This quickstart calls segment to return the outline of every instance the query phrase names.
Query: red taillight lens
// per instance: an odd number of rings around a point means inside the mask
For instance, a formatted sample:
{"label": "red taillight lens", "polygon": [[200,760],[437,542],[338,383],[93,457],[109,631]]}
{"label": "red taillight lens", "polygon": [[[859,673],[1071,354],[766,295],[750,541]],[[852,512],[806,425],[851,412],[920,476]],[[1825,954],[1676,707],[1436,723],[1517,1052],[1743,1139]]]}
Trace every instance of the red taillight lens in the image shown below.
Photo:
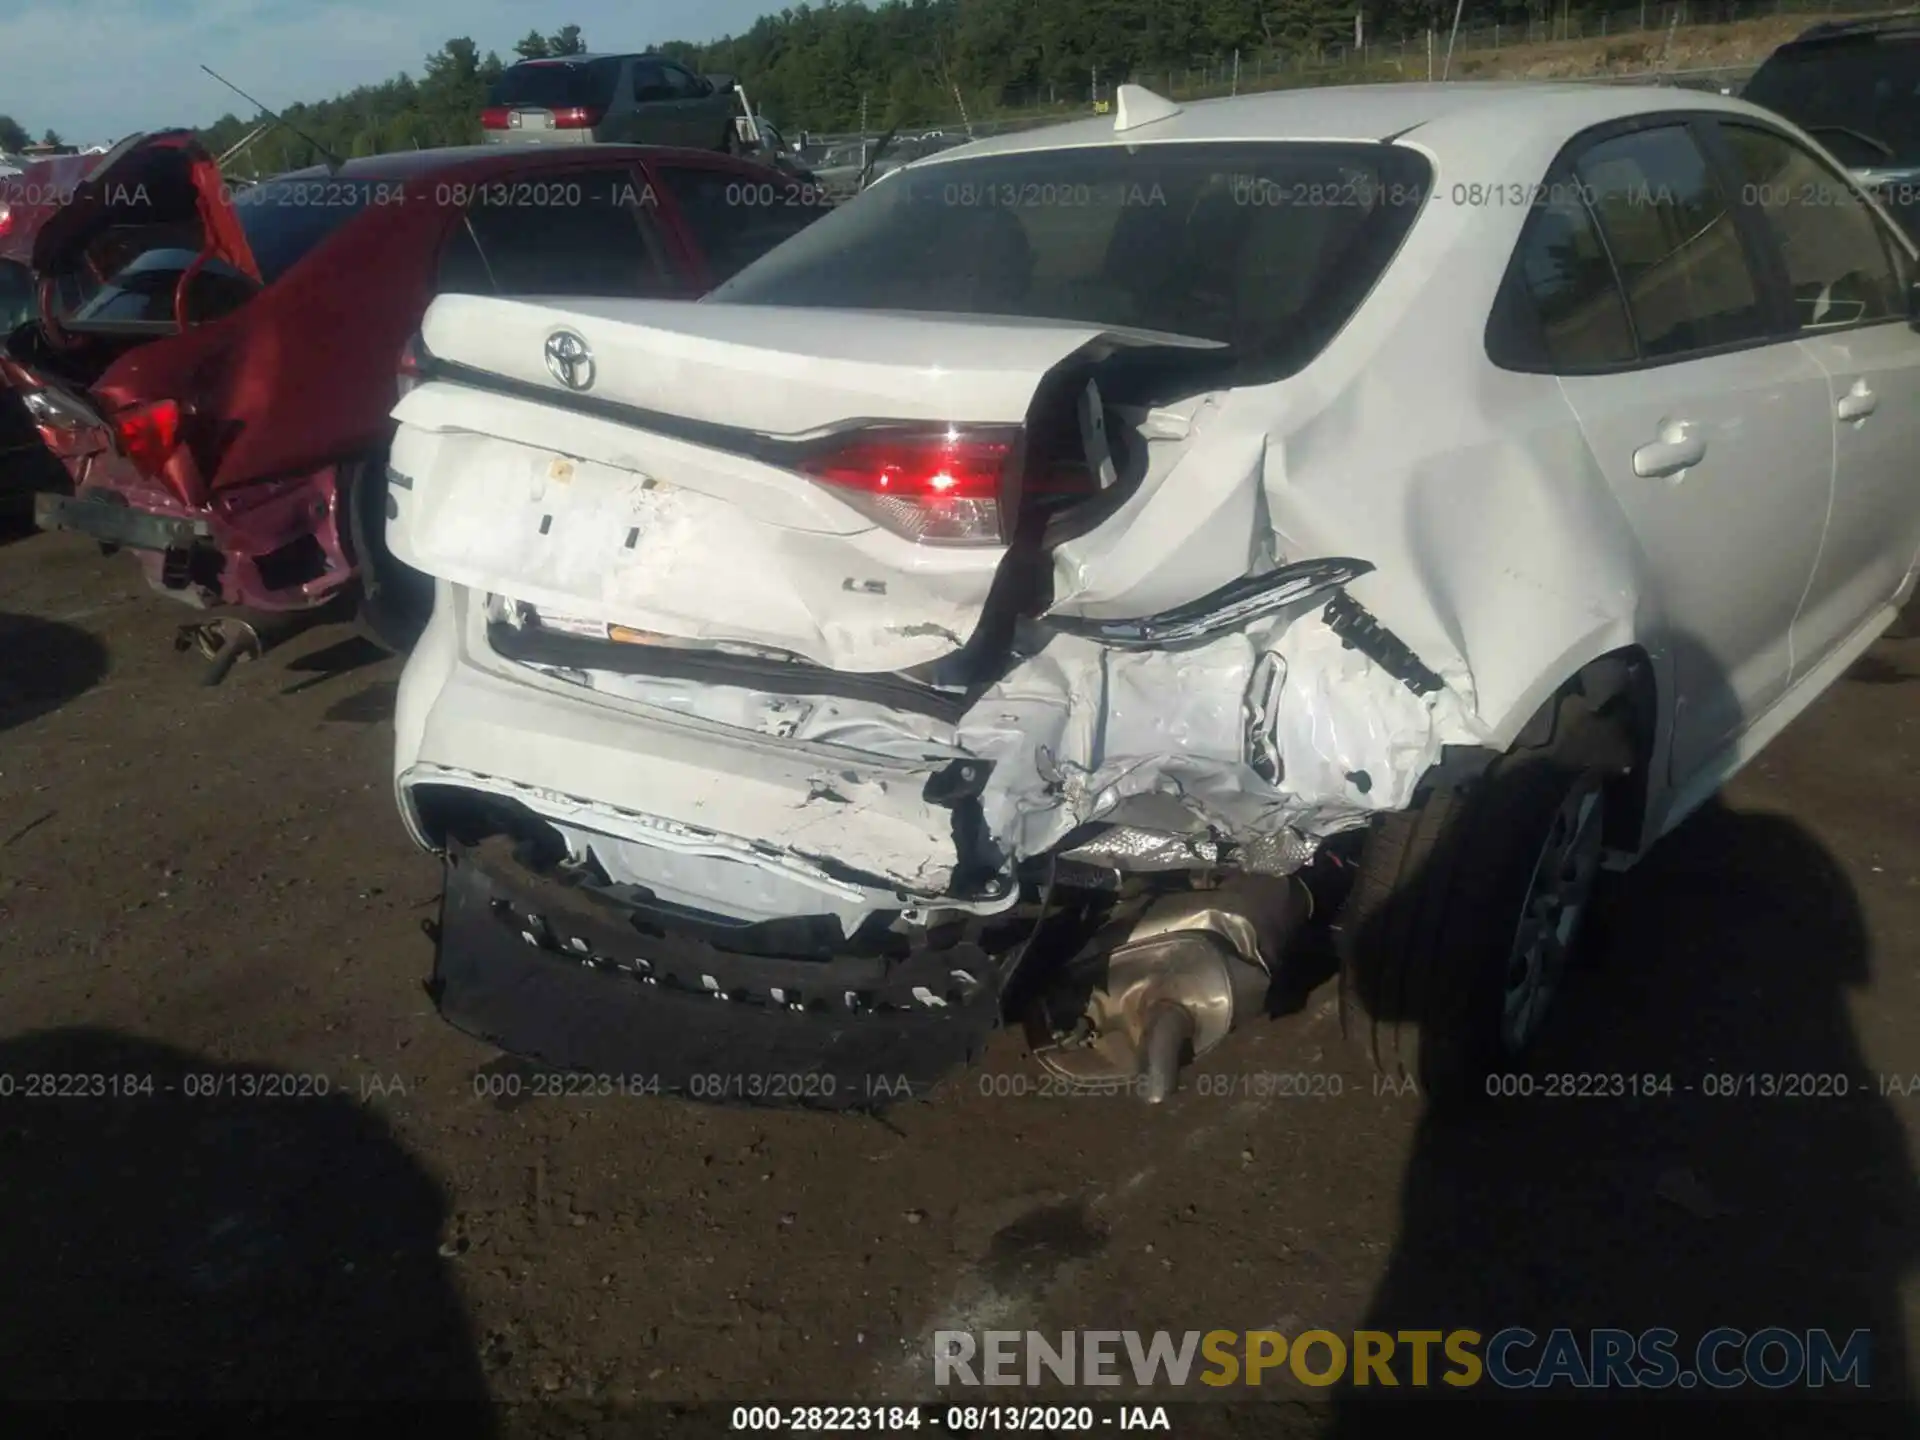
{"label": "red taillight lens", "polygon": [[403,398],[425,377],[428,353],[420,337],[417,333],[407,341],[400,354],[397,369],[397,394]]}
{"label": "red taillight lens", "polygon": [[998,543],[1004,539],[1003,521],[1007,472],[1017,451],[1017,433],[947,431],[928,434],[871,436],[857,439],[799,463],[799,470],[842,491],[843,497],[895,533],[919,542],[958,544]]}
{"label": "red taillight lens", "polygon": [[481,115],[482,127],[488,129],[509,129],[510,119],[510,111],[508,107],[500,106],[492,106],[484,108]]}
{"label": "red taillight lens", "polygon": [[603,114],[602,109],[590,107],[572,107],[553,110],[553,127],[561,129],[580,129],[591,128],[599,123]]}
{"label": "red taillight lens", "polygon": [[13,223],[13,218],[11,206],[4,202],[0,202],[0,236],[4,236],[11,230]]}
{"label": "red taillight lens", "polygon": [[145,477],[158,479],[179,444],[181,409],[177,402],[169,400],[133,407],[116,415],[113,422],[118,449]]}

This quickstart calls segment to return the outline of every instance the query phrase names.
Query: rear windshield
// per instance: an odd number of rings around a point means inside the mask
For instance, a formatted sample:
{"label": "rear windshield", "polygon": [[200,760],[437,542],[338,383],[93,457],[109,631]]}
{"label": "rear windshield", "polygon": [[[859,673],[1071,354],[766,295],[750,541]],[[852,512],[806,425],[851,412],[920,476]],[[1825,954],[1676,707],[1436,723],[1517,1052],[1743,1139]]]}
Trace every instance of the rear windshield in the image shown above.
{"label": "rear windshield", "polygon": [[[176,294],[183,275],[195,264],[200,252],[188,249],[159,249],[142,254],[119,271],[111,283],[99,289],[64,323],[74,328],[174,324]],[[219,317],[246,302],[252,292],[252,283],[224,262],[208,259],[198,269],[190,298],[190,318],[199,322]]]}
{"label": "rear windshield", "polygon": [[1762,65],[1742,92],[1742,98],[1771,109],[1809,132],[1844,163],[1855,168],[1920,166],[1920,41],[1867,36],[1783,48]]}
{"label": "rear windshield", "polygon": [[487,104],[495,106],[554,109],[579,107],[604,108],[610,104],[617,88],[621,58],[591,60],[543,60],[522,62],[508,68],[489,90]]}
{"label": "rear windshield", "polygon": [[1357,307],[1396,251],[1423,199],[1431,170],[1418,153],[1379,143],[1300,143],[1106,146],[935,162],[896,173],[796,235],[710,295],[710,301],[1056,319],[1161,331],[1219,342],[1247,369],[1283,374],[1308,363]]}
{"label": "rear windshield", "polygon": [[349,219],[373,205],[397,202],[402,196],[400,182],[358,180],[317,170],[271,180],[235,192],[231,200],[265,283],[271,284]]}

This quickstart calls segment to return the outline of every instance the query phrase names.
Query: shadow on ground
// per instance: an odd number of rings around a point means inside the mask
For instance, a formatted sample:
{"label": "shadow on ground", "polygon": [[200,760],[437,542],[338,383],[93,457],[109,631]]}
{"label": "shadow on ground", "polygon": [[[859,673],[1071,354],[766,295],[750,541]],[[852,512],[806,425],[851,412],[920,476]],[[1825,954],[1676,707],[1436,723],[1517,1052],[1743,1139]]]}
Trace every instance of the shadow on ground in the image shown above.
{"label": "shadow on ground", "polygon": [[287,671],[304,673],[308,677],[283,688],[283,694],[299,693],[337,677],[350,674],[391,658],[389,652],[362,636],[352,635],[292,660],[285,667]]}
{"label": "shadow on ground", "polygon": [[[1619,882],[1598,961],[1568,984],[1535,1075],[1670,1076],[1674,1093],[1643,1098],[1518,1098],[1487,1101],[1467,1116],[1426,1115],[1405,1177],[1400,1235],[1365,1326],[1391,1332],[1464,1326],[1479,1330],[1676,1330],[1681,1368],[1692,1369],[1694,1343],[1716,1327],[1871,1333],[1870,1390],[1743,1387],[1714,1397],[1739,1402],[1744,1434],[1918,1434],[1899,1291],[1920,1233],[1920,1199],[1895,1105],[1864,1064],[1845,996],[1869,981],[1869,939],[1849,879],[1813,836],[1783,816],[1735,813],[1712,804]],[[1345,1390],[1332,1433],[1342,1437],[1402,1434],[1408,1417],[1376,1391]],[[1515,1368],[1536,1366],[1544,1349],[1523,1345],[1510,1353]],[[1662,1390],[1662,1404],[1713,1392],[1698,1386]]]}
{"label": "shadow on ground", "polygon": [[103,645],[90,634],[67,624],[0,612],[0,732],[56,710],[98,684],[108,670],[108,655]]}
{"label": "shadow on ground", "polygon": [[[486,1393],[463,1307],[439,1250],[447,1203],[438,1186],[404,1150],[384,1122],[340,1089],[359,1082],[341,1075],[324,1096],[301,1077],[274,1071],[242,1071],[150,1042],[97,1029],[44,1032],[0,1042],[0,1339],[8,1363],[0,1389],[12,1402],[63,1407],[89,1399],[273,1406],[483,1401]],[[466,1436],[493,1434],[492,1417],[476,1402],[453,1428]]]}

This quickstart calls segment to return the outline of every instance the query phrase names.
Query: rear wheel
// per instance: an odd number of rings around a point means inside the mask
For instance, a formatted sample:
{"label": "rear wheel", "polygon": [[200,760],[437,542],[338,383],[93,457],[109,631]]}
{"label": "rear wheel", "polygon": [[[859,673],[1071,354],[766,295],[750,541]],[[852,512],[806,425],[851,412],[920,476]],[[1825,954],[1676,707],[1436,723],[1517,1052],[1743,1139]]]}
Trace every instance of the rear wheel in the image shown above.
{"label": "rear wheel", "polygon": [[362,635],[395,654],[405,654],[413,647],[431,614],[433,598],[432,578],[399,562],[385,545],[385,529],[388,516],[387,458],[382,454],[352,465],[344,487],[350,541],[359,572],[360,594],[356,623]]}
{"label": "rear wheel", "polygon": [[1561,697],[1515,746],[1472,777],[1438,783],[1413,809],[1385,817],[1367,840],[1352,895],[1341,915],[1341,998],[1346,1026],[1363,1037],[1379,1069],[1398,1079],[1412,1079],[1434,1103],[1456,1104],[1487,1093],[1500,1073],[1523,1066],[1580,943],[1598,879],[1608,801],[1633,757],[1626,729],[1574,693]]}

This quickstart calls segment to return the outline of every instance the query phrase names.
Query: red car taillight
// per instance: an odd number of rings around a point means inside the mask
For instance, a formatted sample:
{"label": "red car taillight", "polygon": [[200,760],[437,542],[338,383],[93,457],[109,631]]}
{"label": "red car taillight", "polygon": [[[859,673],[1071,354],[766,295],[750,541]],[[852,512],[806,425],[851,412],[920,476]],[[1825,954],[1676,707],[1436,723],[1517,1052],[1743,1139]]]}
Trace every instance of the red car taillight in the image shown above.
{"label": "red car taillight", "polygon": [[404,345],[399,358],[397,369],[397,390],[399,397],[404,398],[426,376],[428,362],[431,358],[420,336],[416,333]]}
{"label": "red car taillight", "polygon": [[4,236],[11,230],[13,223],[13,218],[11,206],[4,202],[0,202],[0,236]]}
{"label": "red car taillight", "polygon": [[484,108],[480,117],[484,129],[507,129],[510,124],[510,108],[502,106],[492,106]]}
{"label": "red car taillight", "polygon": [[150,479],[161,479],[167,462],[178,448],[180,437],[181,408],[176,401],[166,400],[132,407],[115,415],[113,421],[116,442],[120,451],[142,475]]}
{"label": "red car taillight", "polygon": [[991,544],[1005,540],[1009,473],[1020,450],[1018,429],[963,430],[951,429],[918,433],[892,431],[852,438],[837,448],[799,462],[798,470],[841,491],[844,498],[896,534],[920,543]]}
{"label": "red car taillight", "polygon": [[604,112],[601,108],[585,107],[570,107],[552,111],[554,129],[588,129],[598,124]]}

